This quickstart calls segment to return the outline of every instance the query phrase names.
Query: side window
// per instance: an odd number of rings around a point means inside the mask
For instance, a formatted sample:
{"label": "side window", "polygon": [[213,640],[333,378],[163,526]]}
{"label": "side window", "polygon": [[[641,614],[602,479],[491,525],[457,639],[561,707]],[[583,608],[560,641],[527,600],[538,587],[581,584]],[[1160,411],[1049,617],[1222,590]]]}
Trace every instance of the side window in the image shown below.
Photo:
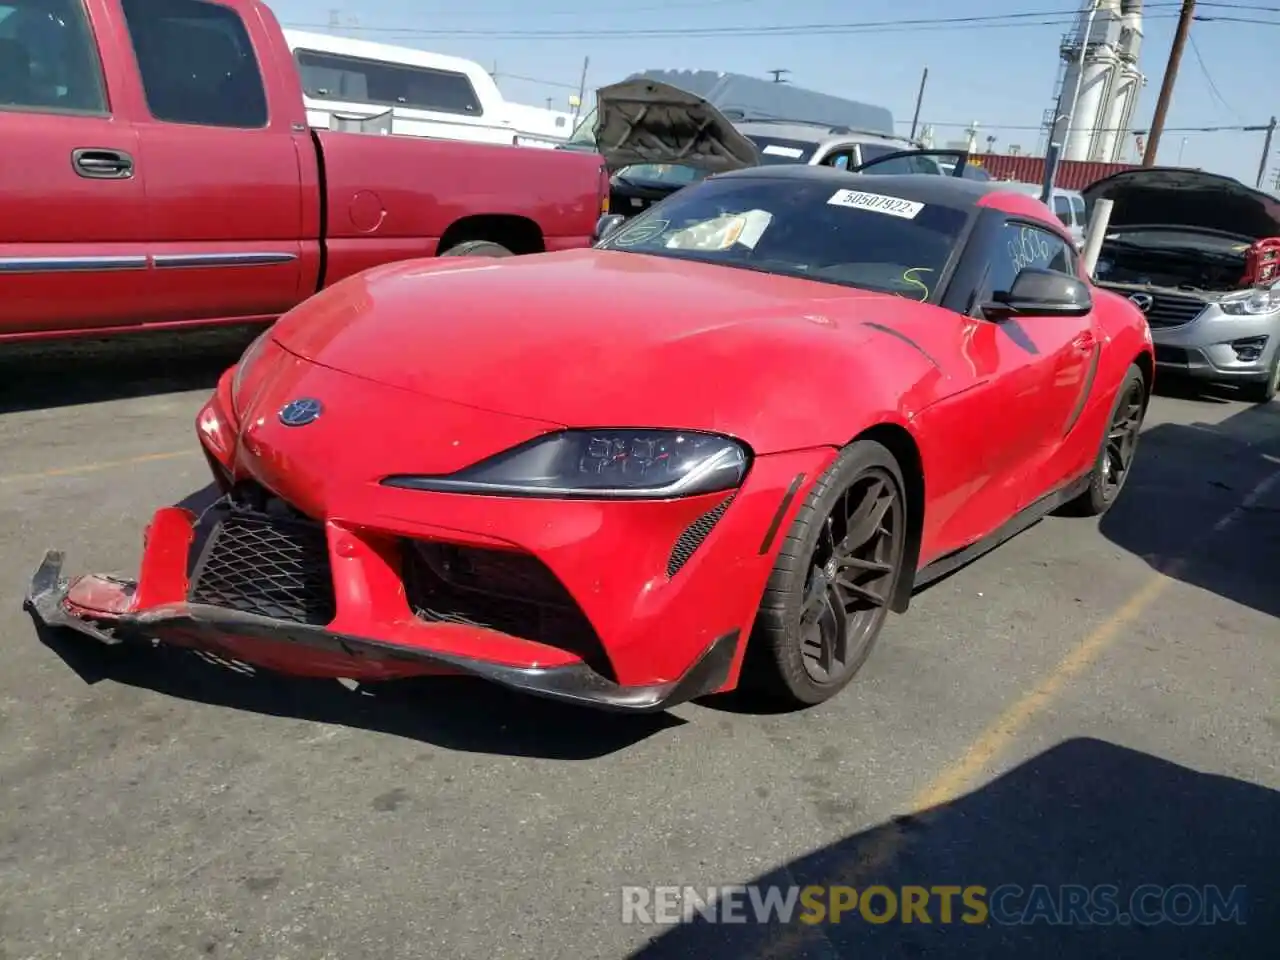
{"label": "side window", "polygon": [[1071,226],[1071,208],[1068,198],[1062,195],[1055,195],[1053,198],[1053,209],[1059,220],[1066,226]]}
{"label": "side window", "polygon": [[0,0],[0,110],[21,109],[37,111],[105,114],[108,110],[98,53],[82,0]]}
{"label": "side window", "polygon": [[482,105],[469,78],[460,73],[378,61],[319,51],[300,49],[294,52],[304,90],[308,98],[376,104],[478,116],[483,116]]}
{"label": "side window", "polygon": [[268,123],[268,107],[261,73],[246,27],[233,9],[205,0],[122,0],[127,26],[136,55],[148,108],[153,117],[164,122],[234,128],[261,128]]}
{"label": "side window", "polygon": [[1085,202],[1082,196],[1070,196],[1070,202],[1075,218],[1076,224],[1082,228],[1087,226],[1088,219],[1086,211]]}
{"label": "side window", "polygon": [[839,169],[846,170],[855,165],[856,165],[852,148],[843,148],[833,151],[821,160],[821,164]]}
{"label": "side window", "polygon": [[1071,246],[1055,234],[1023,222],[1007,221],[999,229],[990,257],[990,267],[982,294],[977,302],[989,300],[994,293],[1009,290],[1019,272],[1028,267],[1051,270],[1073,276],[1077,274],[1075,253]]}

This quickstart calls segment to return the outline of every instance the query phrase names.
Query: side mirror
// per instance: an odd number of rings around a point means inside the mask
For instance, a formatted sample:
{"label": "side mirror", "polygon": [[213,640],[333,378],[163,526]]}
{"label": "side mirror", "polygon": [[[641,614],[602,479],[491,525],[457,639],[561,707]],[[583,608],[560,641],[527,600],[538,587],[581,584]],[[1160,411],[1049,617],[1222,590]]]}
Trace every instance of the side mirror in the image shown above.
{"label": "side mirror", "polygon": [[1093,308],[1092,297],[1088,285],[1077,277],[1039,268],[1026,267],[1019,272],[1009,290],[994,292],[992,302],[982,305],[983,314],[990,319],[1003,319],[1014,316],[1047,316],[1080,317],[1088,314]]}
{"label": "side mirror", "polygon": [[593,237],[593,242],[598,242],[605,239],[614,232],[626,222],[626,217],[620,214],[604,214],[597,220]]}

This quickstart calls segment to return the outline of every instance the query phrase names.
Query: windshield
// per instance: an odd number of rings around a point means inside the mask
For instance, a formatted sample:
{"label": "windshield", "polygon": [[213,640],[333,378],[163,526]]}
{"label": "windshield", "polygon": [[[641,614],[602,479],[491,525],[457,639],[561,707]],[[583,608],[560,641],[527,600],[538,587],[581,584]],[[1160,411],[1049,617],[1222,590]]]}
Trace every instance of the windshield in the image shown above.
{"label": "windshield", "polygon": [[666,186],[670,185],[683,186],[701,179],[706,176],[705,172],[692,167],[673,164],[637,164],[625,167],[616,174],[619,179],[625,182]]}
{"label": "windshield", "polygon": [[805,164],[812,158],[819,145],[817,142],[750,135],[746,136],[752,141],[760,152],[760,161],[761,165],[784,164]]}
{"label": "windshield", "polygon": [[595,126],[597,121],[598,107],[592,109],[574,130],[566,142],[567,146],[586,148],[594,151],[596,147]]}
{"label": "windshield", "polygon": [[838,181],[732,177],[725,179],[713,178],[679,192],[636,217],[600,244],[600,248],[648,255],[694,260],[880,291],[922,301],[932,298],[937,281],[969,217],[964,210],[838,186]]}

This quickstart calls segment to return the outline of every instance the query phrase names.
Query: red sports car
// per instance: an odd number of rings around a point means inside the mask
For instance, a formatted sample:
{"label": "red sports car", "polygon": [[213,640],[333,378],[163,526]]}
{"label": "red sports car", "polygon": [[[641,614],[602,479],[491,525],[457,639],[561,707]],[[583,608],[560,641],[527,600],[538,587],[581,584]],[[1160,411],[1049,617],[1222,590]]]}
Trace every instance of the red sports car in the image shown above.
{"label": "red sports car", "polygon": [[141,639],[201,648],[266,669],[367,681],[431,673],[468,673],[538,695],[618,710],[648,711],[748,684],[798,706],[824,701],[848,684],[867,658],[889,611],[905,612],[913,591],[1059,508],[1096,515],[1113,504],[1129,472],[1153,380],[1153,347],[1143,315],[1130,302],[1089,284],[1070,238],[1047,207],[998,183],[928,176],[860,176],[827,168],[768,166],[708,178],[607,233],[593,249],[505,259],[421,260],[374,268],[313,297],[281,319],[223,377],[195,424],[222,498],[201,516],[169,506],[152,519],[137,583],[95,576],[63,580],[61,553],[51,552],[35,576],[29,602],[40,617],[110,643]]}

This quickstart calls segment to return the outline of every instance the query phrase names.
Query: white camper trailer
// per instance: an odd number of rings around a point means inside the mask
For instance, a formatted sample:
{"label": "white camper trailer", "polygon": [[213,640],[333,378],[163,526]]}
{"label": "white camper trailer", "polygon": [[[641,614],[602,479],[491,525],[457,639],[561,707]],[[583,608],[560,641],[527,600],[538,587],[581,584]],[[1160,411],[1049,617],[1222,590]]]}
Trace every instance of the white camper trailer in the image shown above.
{"label": "white camper trailer", "polygon": [[571,131],[570,114],[505,102],[493,78],[476,62],[426,51],[348,38],[286,29],[284,33],[300,75],[310,126],[323,129],[352,129],[370,132],[478,142],[553,147],[567,139]]}

